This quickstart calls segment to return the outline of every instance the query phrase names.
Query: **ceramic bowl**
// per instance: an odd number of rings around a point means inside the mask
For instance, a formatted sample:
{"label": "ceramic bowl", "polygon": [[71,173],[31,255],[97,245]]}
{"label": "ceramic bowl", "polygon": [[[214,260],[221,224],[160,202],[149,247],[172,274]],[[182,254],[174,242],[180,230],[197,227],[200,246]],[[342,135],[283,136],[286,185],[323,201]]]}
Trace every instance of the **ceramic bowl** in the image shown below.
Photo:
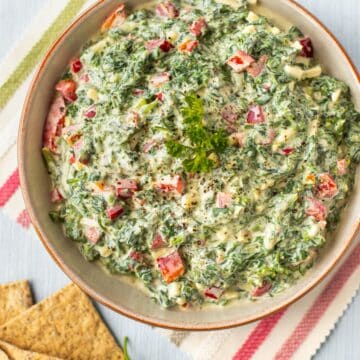
{"label": "ceramic bowl", "polygon": [[[262,318],[292,303],[304,295],[323,279],[341,258],[354,238],[359,227],[360,202],[359,179],[359,170],[354,192],[334,238],[327,246],[313,268],[291,288],[276,297],[253,302],[243,302],[223,307],[201,310],[191,309],[186,311],[176,310],[164,310],[150,300],[145,294],[129,283],[107,273],[97,265],[85,261],[73,242],[65,238],[60,227],[51,221],[48,215],[51,205],[49,199],[49,178],[41,156],[42,130],[53,93],[54,86],[70,60],[79,50],[86,40],[96,33],[104,19],[119,3],[115,0],[104,0],[98,2],[75,20],[57,40],[46,55],[39,68],[30,87],[23,110],[18,141],[18,157],[21,185],[27,209],[34,227],[48,252],[68,276],[91,297],[120,313],[134,319],[157,326],[175,329],[198,330],[222,329],[240,325]],[[299,27],[303,33],[311,37],[316,49],[316,55],[329,73],[344,81],[350,86],[357,108],[360,109],[360,97],[359,74],[342,47],[331,33],[312,14],[291,0],[260,0],[261,6],[259,13],[266,12],[277,23],[281,18]],[[141,0],[124,1],[130,7],[140,4]]]}

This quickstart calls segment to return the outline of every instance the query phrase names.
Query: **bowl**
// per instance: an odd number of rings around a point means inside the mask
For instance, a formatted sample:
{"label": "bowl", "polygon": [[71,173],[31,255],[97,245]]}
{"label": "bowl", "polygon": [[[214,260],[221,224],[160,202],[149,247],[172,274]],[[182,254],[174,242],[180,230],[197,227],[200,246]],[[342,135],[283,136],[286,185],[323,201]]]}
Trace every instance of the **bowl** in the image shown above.
{"label": "bowl", "polygon": [[[68,276],[91,297],[117,312],[139,321],[161,327],[186,330],[210,330],[234,327],[260,319],[289,305],[304,295],[323,279],[341,258],[354,238],[359,227],[360,201],[360,171],[357,172],[355,189],[332,241],[329,242],[313,268],[293,286],[279,295],[254,302],[243,301],[223,307],[211,307],[205,310],[192,309],[185,311],[174,309],[166,310],[153,303],[147,295],[133,286],[130,282],[120,280],[118,276],[110,275],[99,266],[85,261],[73,242],[65,238],[61,228],[50,220],[48,213],[51,207],[49,196],[49,178],[41,156],[42,132],[55,84],[70,60],[79,50],[86,40],[96,33],[104,19],[118,4],[119,0],[103,0],[98,2],[78,17],[54,43],[42,61],[31,84],[23,109],[18,138],[18,157],[21,187],[27,210],[35,229],[48,252]],[[360,97],[359,74],[343,48],[332,34],[310,13],[292,0],[260,0],[261,5],[257,11],[267,15],[276,22],[286,21],[299,27],[303,33],[311,37],[315,46],[317,57],[329,73],[345,82],[350,86],[356,107],[360,109]],[[129,0],[124,2],[131,7],[146,1]]]}

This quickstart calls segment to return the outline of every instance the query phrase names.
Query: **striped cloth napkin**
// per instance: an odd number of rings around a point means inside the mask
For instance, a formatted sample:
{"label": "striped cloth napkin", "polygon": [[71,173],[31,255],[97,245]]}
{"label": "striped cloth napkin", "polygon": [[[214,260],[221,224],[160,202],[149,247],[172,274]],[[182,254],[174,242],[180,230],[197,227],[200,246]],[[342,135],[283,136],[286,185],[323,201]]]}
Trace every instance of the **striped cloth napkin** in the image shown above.
{"label": "striped cloth napkin", "polygon": [[[351,302],[360,286],[360,242],[358,238],[343,260],[321,284],[295,304],[255,323],[229,330],[206,332],[183,332],[160,330],[182,350],[189,354],[191,358],[199,360],[222,359],[246,360],[253,359],[275,359],[279,360],[294,359],[306,360],[313,356],[327,337]],[[29,218],[26,212],[20,191],[16,155],[16,138],[21,109],[27,89],[36,67],[47,48],[72,19],[81,11],[95,1],[81,0],[58,0],[49,2],[34,21],[19,44],[13,48],[0,66],[0,191],[0,209],[21,226],[27,229],[31,228]]]}

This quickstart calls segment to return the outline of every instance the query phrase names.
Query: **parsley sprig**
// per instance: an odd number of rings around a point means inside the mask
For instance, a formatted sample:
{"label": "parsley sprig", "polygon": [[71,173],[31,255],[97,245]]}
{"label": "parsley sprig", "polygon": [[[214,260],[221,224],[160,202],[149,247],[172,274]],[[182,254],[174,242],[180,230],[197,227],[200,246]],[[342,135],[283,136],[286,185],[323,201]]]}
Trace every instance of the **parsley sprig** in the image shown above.
{"label": "parsley sprig", "polygon": [[175,158],[182,158],[185,171],[192,173],[205,173],[210,172],[216,165],[216,161],[210,156],[213,154],[217,155],[225,151],[228,145],[228,138],[225,130],[212,131],[203,125],[204,111],[203,102],[195,93],[190,93],[185,96],[185,105],[181,110],[182,115],[185,128],[184,134],[189,140],[191,146],[185,145],[173,139],[167,140],[166,145],[168,153]]}

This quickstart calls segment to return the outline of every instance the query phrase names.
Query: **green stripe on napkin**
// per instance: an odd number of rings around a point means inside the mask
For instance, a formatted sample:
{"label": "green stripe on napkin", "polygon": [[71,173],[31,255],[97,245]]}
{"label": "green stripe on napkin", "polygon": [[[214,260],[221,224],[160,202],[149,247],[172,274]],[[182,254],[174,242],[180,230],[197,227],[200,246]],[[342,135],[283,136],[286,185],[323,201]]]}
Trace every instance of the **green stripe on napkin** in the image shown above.
{"label": "green stripe on napkin", "polygon": [[49,28],[48,28],[40,39],[23,59],[6,81],[0,88],[0,110],[4,108],[7,103],[15,92],[39,62],[47,50],[79,11],[86,1],[87,0],[70,0],[63,10]]}

